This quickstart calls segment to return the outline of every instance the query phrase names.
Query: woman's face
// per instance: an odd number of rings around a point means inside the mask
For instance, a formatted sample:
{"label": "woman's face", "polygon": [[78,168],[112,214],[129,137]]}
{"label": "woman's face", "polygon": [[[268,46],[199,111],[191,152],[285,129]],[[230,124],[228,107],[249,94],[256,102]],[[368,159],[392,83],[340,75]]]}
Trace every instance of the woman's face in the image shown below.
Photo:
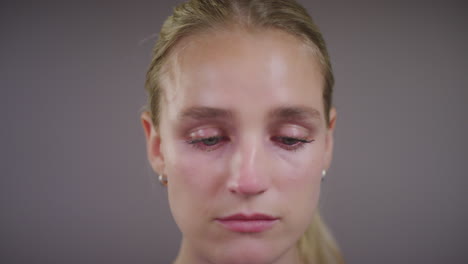
{"label": "woman's face", "polygon": [[159,128],[154,130],[147,112],[141,116],[147,137],[149,159],[155,171],[166,176],[168,180],[168,195],[171,211],[183,235],[181,258],[191,259],[191,263],[290,263],[297,255],[295,244],[311,222],[319,198],[322,170],[327,169],[330,163],[332,148],[332,135],[335,113],[332,109],[330,127],[325,123],[322,93],[324,83],[319,64],[312,49],[293,36],[278,30],[268,30],[253,32],[235,31],[200,34],[188,38],[179,43],[166,66],[162,86],[164,90]]}

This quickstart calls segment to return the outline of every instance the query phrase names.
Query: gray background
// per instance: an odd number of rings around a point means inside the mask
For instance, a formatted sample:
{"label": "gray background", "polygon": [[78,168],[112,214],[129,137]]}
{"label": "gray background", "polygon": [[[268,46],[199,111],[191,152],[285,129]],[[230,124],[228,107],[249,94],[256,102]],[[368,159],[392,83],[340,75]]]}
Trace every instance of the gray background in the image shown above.
{"label": "gray background", "polygon": [[[156,34],[175,1],[56,1],[2,1],[0,7],[1,50],[0,55],[1,170],[0,189],[0,263],[169,263],[176,255],[180,234],[170,216],[165,190],[160,187],[147,162],[143,133],[139,120],[139,110],[145,103],[144,76]],[[348,263],[468,263],[467,231],[468,205],[464,192],[468,184],[466,168],[467,161],[468,68],[467,5],[465,1],[304,1],[305,5],[321,28],[328,43],[337,80],[335,102],[339,112],[336,137],[335,159],[325,184],[321,202],[323,212],[341,246]]]}

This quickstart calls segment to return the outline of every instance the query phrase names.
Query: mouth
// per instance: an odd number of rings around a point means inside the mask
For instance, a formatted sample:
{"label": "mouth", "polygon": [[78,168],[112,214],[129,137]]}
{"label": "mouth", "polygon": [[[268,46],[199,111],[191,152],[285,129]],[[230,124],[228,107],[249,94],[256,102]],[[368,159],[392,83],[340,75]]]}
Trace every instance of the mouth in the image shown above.
{"label": "mouth", "polygon": [[244,214],[236,214],[225,217],[214,219],[219,223],[225,228],[229,230],[234,232],[245,233],[258,233],[263,232],[270,229],[279,221],[278,217],[271,216],[269,215],[256,213],[254,214]]}

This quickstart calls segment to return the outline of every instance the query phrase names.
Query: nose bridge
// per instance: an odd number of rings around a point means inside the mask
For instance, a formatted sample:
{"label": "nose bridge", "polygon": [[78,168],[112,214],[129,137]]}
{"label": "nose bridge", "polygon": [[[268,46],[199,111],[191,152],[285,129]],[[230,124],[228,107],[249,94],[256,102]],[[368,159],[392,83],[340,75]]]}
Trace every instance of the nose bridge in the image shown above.
{"label": "nose bridge", "polygon": [[[261,148],[259,140],[252,137],[243,144],[241,148],[242,156],[244,157],[241,161],[241,165],[240,169],[242,173],[241,176],[257,176],[257,167],[260,165],[258,159],[260,158],[261,152],[260,148]],[[257,178],[255,177],[247,177],[250,178]]]}
{"label": "nose bridge", "polygon": [[240,141],[237,149],[232,160],[232,165],[231,180],[229,186],[230,192],[246,195],[253,195],[262,193],[268,189],[269,181],[269,175],[267,175],[268,158],[267,153],[264,148],[264,143],[260,135],[250,134],[250,135],[243,137]]}

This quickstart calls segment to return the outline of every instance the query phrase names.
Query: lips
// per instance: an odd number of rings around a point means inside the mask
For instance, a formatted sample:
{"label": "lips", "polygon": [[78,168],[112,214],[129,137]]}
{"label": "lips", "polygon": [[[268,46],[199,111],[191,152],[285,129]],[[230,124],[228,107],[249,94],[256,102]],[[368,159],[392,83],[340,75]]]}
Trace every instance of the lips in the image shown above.
{"label": "lips", "polygon": [[245,233],[260,233],[272,228],[279,220],[279,218],[270,215],[255,213],[257,214],[236,214],[225,217],[219,218],[214,219],[219,223],[225,228],[229,230],[234,232]]}

